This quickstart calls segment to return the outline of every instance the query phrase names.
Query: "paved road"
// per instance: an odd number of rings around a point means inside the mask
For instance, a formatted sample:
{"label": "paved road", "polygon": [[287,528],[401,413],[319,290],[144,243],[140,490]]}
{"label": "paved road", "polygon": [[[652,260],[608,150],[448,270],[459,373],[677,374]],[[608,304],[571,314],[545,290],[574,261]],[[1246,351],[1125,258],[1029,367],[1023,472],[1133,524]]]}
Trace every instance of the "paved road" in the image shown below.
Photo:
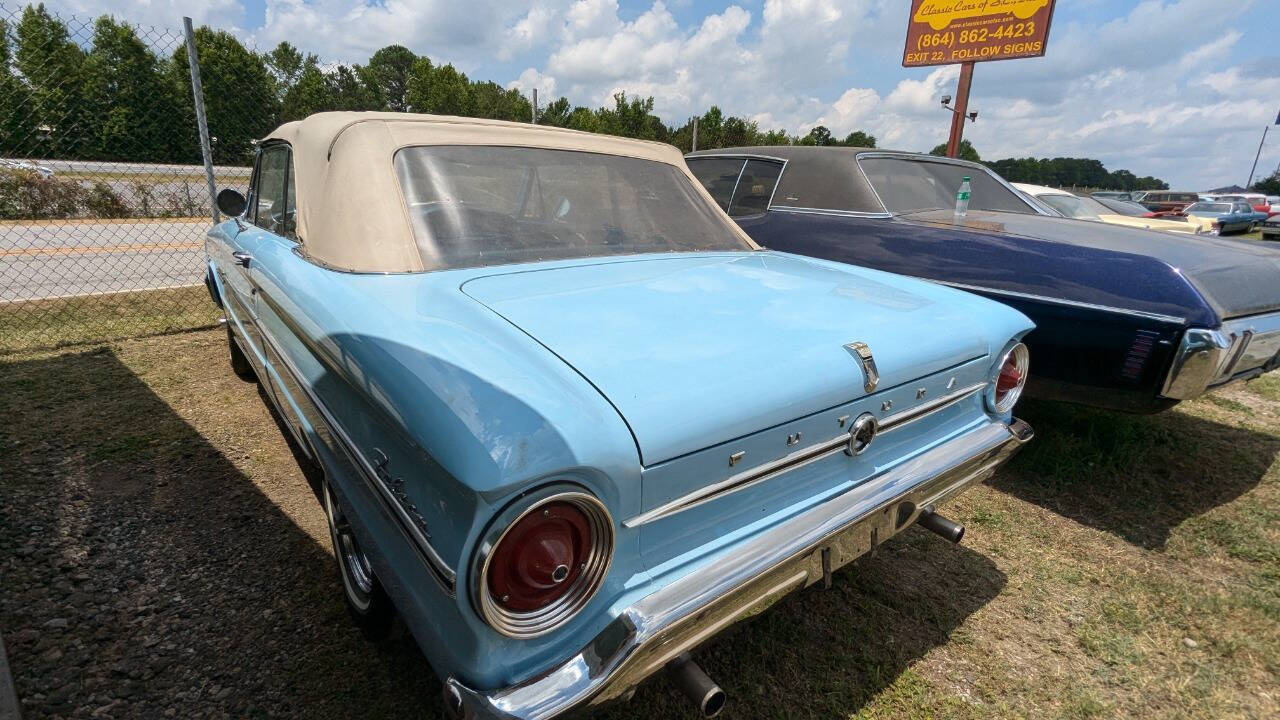
{"label": "paved road", "polygon": [[142,220],[138,221],[79,221],[18,223],[0,223],[0,303],[47,298],[196,285],[203,279],[203,242],[209,221]]}
{"label": "paved road", "polygon": [[[50,159],[31,159],[30,161],[58,172],[99,173],[106,175],[152,174],[186,174],[196,177],[204,178],[204,165],[159,164],[147,163],[129,163],[105,161],[62,160]],[[250,167],[214,165],[215,178],[226,176],[248,176],[251,171]],[[0,158],[0,160],[24,160],[17,158]]]}

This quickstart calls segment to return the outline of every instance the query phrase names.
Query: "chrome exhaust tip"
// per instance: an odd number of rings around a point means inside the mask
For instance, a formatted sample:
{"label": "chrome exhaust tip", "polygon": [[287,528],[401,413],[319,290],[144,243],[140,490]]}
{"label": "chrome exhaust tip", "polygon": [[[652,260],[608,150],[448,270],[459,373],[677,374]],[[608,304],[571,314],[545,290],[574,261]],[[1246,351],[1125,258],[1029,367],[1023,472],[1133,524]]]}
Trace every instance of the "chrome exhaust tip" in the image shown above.
{"label": "chrome exhaust tip", "polygon": [[727,699],[725,692],[693,661],[688,653],[683,653],[668,664],[667,674],[676,687],[697,706],[704,717],[711,718],[717,716],[723,708]]}
{"label": "chrome exhaust tip", "polygon": [[922,508],[916,523],[953,543],[958,543],[962,540],[965,530],[964,526],[948,519],[937,513],[931,505]]}

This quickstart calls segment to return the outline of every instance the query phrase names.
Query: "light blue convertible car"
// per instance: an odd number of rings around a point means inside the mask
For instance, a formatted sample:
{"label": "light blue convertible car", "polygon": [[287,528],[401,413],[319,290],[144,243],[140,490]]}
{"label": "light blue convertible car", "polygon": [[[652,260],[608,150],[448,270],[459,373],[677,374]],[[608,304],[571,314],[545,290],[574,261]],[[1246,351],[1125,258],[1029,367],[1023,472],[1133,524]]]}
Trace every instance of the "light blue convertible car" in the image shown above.
{"label": "light blue convertible car", "polygon": [[1027,377],[1029,320],[1005,306],[934,284],[758,248],[715,204],[671,146],[514,123],[400,114],[326,113],[284,125],[261,143],[248,197],[224,189],[218,204],[229,217],[208,234],[208,289],[226,314],[232,368],[245,379],[257,378],[304,453],[324,470],[323,494],[345,597],[355,620],[371,635],[383,634],[397,611],[441,677],[448,711],[465,718],[546,718],[628,696],[638,682],[662,669],[708,715],[725,703],[725,693],[698,668],[690,654],[722,629],[793,590],[830,579],[832,572],[915,523],[957,541],[964,530],[934,508],[990,474],[1033,434],[1010,414]]}

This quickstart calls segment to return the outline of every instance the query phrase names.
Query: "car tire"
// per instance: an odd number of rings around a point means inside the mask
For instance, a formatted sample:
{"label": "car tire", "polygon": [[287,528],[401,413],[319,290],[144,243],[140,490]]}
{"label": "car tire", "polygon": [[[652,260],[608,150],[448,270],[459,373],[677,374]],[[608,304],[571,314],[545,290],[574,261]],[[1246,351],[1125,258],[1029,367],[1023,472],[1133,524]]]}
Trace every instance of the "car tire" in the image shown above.
{"label": "car tire", "polygon": [[393,604],[378,580],[367,557],[361,548],[327,479],[323,483],[324,503],[345,601],[350,615],[366,639],[373,642],[378,642],[388,639],[392,634],[396,612]]}
{"label": "car tire", "polygon": [[246,382],[253,382],[257,380],[254,369],[236,341],[229,320],[227,326],[227,336],[230,365],[235,375]]}

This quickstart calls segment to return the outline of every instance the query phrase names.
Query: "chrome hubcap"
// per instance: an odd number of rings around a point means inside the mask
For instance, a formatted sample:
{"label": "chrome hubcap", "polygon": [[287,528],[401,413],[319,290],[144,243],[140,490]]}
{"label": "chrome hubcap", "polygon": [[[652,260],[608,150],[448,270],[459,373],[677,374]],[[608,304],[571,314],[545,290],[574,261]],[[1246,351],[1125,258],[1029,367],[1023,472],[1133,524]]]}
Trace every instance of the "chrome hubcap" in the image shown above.
{"label": "chrome hubcap", "polygon": [[361,547],[327,483],[325,489],[325,504],[335,550],[343,573],[343,579],[359,605],[367,605],[373,590],[374,575],[370,562]]}

